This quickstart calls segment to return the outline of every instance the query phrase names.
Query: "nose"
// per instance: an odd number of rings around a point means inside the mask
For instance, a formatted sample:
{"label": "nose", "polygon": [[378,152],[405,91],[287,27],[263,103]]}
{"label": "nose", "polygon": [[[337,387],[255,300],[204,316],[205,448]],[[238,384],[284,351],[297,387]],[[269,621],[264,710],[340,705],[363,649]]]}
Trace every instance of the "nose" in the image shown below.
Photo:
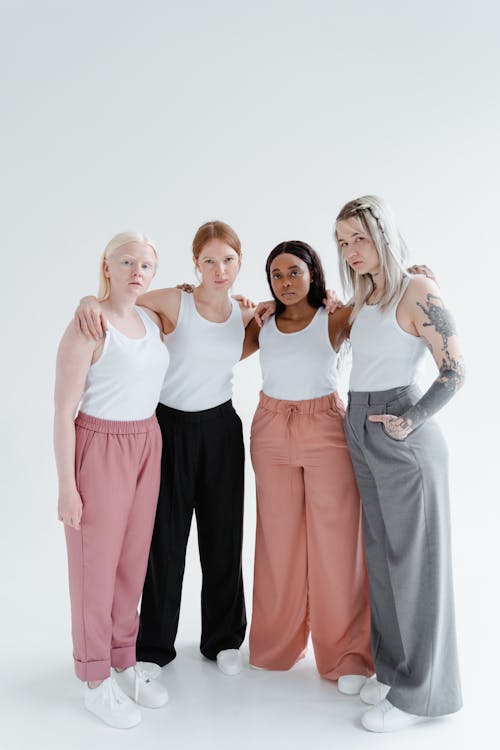
{"label": "nose", "polygon": [[345,248],[344,249],[344,256],[345,258],[348,262],[355,257],[356,257],[357,254],[355,246],[349,246]]}
{"label": "nose", "polygon": [[220,263],[216,265],[216,275],[220,277],[220,276],[224,276],[224,267],[223,263]]}

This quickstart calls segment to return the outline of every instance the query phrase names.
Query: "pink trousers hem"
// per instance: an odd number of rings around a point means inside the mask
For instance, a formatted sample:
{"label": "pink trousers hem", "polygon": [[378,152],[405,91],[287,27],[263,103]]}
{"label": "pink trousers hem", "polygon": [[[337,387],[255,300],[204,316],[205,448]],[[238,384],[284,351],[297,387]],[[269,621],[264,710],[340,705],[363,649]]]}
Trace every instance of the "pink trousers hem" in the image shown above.
{"label": "pink trousers hem", "polygon": [[74,660],[74,666],[76,675],[81,681],[88,682],[107,679],[110,676],[111,668],[110,660],[104,660],[88,662],[83,662]]}

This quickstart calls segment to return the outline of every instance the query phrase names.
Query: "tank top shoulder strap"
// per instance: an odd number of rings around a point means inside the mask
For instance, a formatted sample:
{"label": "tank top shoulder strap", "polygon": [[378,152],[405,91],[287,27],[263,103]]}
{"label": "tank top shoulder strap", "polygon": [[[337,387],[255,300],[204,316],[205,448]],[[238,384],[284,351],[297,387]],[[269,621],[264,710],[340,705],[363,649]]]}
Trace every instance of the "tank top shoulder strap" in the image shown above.
{"label": "tank top shoulder strap", "polygon": [[158,326],[154,322],[144,310],[140,306],[136,306],[135,308],[140,317],[144,324],[146,329],[146,333],[157,333]]}
{"label": "tank top shoulder strap", "polygon": [[412,278],[411,274],[407,274],[403,277],[401,285],[401,290],[397,300],[396,305],[400,302],[405,293],[408,288],[409,285]]}

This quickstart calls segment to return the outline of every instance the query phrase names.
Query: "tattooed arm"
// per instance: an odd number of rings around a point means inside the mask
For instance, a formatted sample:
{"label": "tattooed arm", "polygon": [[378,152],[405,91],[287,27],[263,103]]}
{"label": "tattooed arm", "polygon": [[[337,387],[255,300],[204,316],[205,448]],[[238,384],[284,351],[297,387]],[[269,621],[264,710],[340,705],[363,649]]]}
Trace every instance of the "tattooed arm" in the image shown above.
{"label": "tattooed arm", "polygon": [[389,415],[378,415],[370,421],[382,421],[385,431],[396,440],[403,440],[420,424],[432,416],[450,400],[463,384],[465,379],[465,368],[453,319],[442,299],[437,286],[432,280],[423,278],[414,280],[408,290],[408,297],[404,301],[416,334],[424,339],[439,369],[437,378],[416,404],[411,407],[400,417]]}

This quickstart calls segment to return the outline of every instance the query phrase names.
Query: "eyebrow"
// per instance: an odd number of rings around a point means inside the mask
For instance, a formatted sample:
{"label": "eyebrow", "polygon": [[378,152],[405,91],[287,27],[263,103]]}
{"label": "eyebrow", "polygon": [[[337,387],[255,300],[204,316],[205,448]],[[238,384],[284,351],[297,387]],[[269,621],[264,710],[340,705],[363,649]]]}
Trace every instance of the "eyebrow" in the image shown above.
{"label": "eyebrow", "polygon": [[[354,232],[349,236],[352,237],[360,236],[366,233],[362,232],[356,232],[358,231]],[[337,235],[337,238],[339,242],[343,241],[344,239],[344,238]]]}
{"label": "eyebrow", "polygon": [[[300,267],[300,266],[293,264],[295,265],[287,266],[288,270],[296,269],[301,270]],[[280,271],[280,269],[279,267],[275,267],[271,272],[272,273],[277,272],[275,271]]]}

